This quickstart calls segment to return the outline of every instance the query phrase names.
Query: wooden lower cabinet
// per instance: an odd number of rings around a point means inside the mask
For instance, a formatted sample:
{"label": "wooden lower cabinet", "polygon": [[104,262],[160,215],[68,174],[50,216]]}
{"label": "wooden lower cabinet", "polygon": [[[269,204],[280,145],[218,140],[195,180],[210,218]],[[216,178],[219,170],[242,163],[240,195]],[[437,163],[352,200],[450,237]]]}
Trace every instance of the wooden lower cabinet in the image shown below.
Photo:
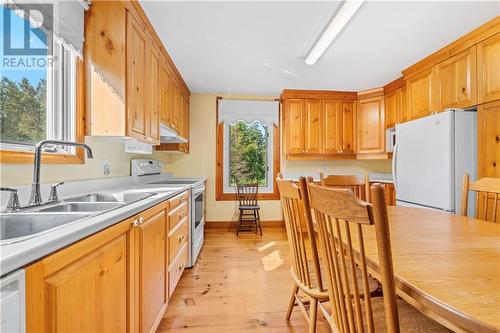
{"label": "wooden lower cabinet", "polygon": [[[395,206],[396,204],[396,193],[395,189],[394,184],[390,183],[382,183],[383,187],[384,187],[386,202],[388,206]],[[370,182],[370,185],[377,183],[378,182]]]}
{"label": "wooden lower cabinet", "polygon": [[135,234],[131,218],[45,258],[26,268],[26,322],[27,332],[135,332],[136,302],[134,291],[134,242]]}
{"label": "wooden lower cabinet", "polygon": [[[179,229],[186,233],[181,242],[181,247],[172,264],[170,260],[168,241],[168,200],[137,215],[112,226],[44,258],[26,267],[26,318],[27,332],[155,332],[167,307],[168,299],[179,279],[187,262],[187,234],[185,228]],[[175,278],[171,282],[169,276]]]}

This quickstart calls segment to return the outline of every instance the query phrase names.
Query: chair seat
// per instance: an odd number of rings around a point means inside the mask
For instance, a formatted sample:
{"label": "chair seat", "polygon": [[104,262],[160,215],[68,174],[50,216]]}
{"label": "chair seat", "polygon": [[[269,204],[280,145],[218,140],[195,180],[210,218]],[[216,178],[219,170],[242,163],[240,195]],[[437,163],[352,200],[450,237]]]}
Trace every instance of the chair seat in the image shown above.
{"label": "chair seat", "polygon": [[260,209],[259,205],[240,205],[239,208],[241,210],[258,210]]}

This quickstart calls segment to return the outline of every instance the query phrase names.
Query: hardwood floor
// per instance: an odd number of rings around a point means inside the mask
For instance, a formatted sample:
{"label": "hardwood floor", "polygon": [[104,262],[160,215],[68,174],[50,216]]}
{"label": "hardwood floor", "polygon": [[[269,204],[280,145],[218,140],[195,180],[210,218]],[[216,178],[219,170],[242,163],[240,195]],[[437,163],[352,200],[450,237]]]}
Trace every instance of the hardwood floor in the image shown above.
{"label": "hardwood floor", "polygon": [[[171,299],[164,317],[159,326],[157,332],[251,332],[255,331],[276,332],[307,332],[307,323],[299,309],[295,307],[290,323],[285,322],[286,311],[292,288],[292,280],[290,272],[290,255],[285,230],[277,227],[264,228],[262,237],[246,232],[240,234],[239,238],[225,229],[208,229],[203,249],[195,267],[185,271]],[[329,332],[328,325],[322,316],[318,315],[318,332]]]}

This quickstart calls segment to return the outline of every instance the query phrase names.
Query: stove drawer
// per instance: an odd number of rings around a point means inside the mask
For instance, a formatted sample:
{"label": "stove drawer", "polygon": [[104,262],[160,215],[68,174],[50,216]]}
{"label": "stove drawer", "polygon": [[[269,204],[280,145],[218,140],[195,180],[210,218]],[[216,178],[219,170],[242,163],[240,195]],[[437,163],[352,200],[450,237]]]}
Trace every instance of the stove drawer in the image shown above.
{"label": "stove drawer", "polygon": [[169,263],[173,262],[174,258],[176,257],[178,253],[180,248],[186,243],[188,238],[189,228],[188,218],[184,217],[174,230],[169,233]]}
{"label": "stove drawer", "polygon": [[188,256],[188,248],[187,244],[184,244],[180,251],[178,255],[170,266],[168,272],[168,279],[169,289],[168,293],[170,298],[177,285],[180,278],[187,264]]}
{"label": "stove drawer", "polygon": [[186,191],[168,200],[169,203],[169,207],[171,211],[173,210],[185,202],[188,202],[189,195],[189,191]]}
{"label": "stove drawer", "polygon": [[188,202],[184,202],[184,203],[175,209],[170,211],[169,213],[168,220],[168,227],[169,231],[172,231],[183,218],[189,216],[189,207]]}

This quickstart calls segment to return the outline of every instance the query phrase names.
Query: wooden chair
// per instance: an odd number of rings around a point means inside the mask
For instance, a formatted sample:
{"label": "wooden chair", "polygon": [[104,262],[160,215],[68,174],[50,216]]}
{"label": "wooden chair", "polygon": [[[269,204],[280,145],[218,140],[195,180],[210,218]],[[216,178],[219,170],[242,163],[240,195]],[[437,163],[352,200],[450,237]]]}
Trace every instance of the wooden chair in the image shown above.
{"label": "wooden chair", "polygon": [[475,218],[496,222],[500,222],[500,209],[498,209],[500,197],[500,178],[482,178],[474,182],[470,182],[469,174],[465,173],[463,177],[463,181],[461,201],[460,215],[467,216],[468,208],[469,191],[473,191],[476,192],[475,197],[475,209],[474,213]]}
{"label": "wooden chair", "polygon": [[[240,231],[253,231],[258,232],[262,237],[262,229],[259,210],[260,208],[257,201],[258,193],[258,184],[237,184],[237,195],[239,203],[239,217],[236,232],[237,237]],[[249,229],[242,230],[241,227],[244,222],[249,222]]]}
{"label": "wooden chair", "polygon": [[[332,332],[349,333],[366,332],[387,332],[391,333],[408,332],[450,332],[435,322],[425,317],[406,303],[397,300],[396,295],[387,210],[383,185],[377,184],[372,186],[371,194],[373,205],[361,200],[349,189],[328,188],[308,183],[310,205],[319,224],[319,236],[321,247],[321,256],[324,267],[332,310]],[[369,293],[369,283],[364,234],[369,232],[368,228],[374,228],[378,252],[379,270],[384,298],[359,297]],[[401,327],[397,310],[404,313]],[[356,263],[358,270],[350,263]],[[357,276],[360,271],[361,279]]]}
{"label": "wooden chair", "polygon": [[328,175],[326,178],[323,173],[320,173],[320,177],[321,185],[328,187],[345,188],[349,189],[358,196],[362,200],[370,202],[369,179],[368,173],[365,173],[364,177],[356,175]]}
{"label": "wooden chair", "polygon": [[[291,181],[284,180],[279,177],[277,181],[280,194],[285,224],[289,243],[293,259],[293,263],[291,271],[294,282],[292,293],[287,312],[286,320],[289,320],[294,306],[298,305],[309,324],[309,332],[316,332],[317,309],[320,308],[320,310],[328,321],[331,316],[322,303],[329,300],[328,292],[324,289],[319,260],[317,247],[311,217],[311,211],[309,207],[307,196],[307,186],[304,177],[300,178],[298,186]],[[304,293],[307,298],[304,302],[299,295],[300,292]],[[309,313],[305,306],[309,303]]]}

